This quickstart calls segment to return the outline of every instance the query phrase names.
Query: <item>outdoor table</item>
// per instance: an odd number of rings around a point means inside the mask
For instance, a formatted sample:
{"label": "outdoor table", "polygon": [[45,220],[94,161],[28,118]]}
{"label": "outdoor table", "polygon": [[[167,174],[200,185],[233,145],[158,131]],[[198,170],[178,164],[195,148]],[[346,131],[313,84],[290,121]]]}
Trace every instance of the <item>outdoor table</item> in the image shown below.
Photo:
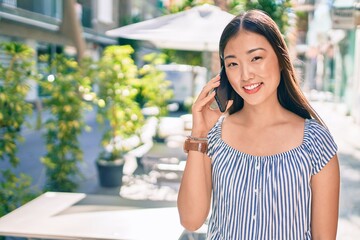
{"label": "outdoor table", "polygon": [[181,161],[185,161],[186,159],[186,155],[183,150],[182,147],[168,147],[167,144],[163,143],[155,143],[148,153],[145,154],[142,159],[141,162],[143,166],[146,173],[148,173],[155,168],[157,164],[174,164],[178,165]]}
{"label": "outdoor table", "polygon": [[[116,206],[106,203],[107,196],[92,197],[82,193],[69,193],[47,192],[10,213],[0,218],[0,235],[30,238],[61,239],[130,239],[135,240],[152,239],[163,240],[179,239],[184,230],[180,224],[177,210],[173,203],[166,204],[158,202],[149,203],[153,207],[144,208],[147,202],[142,201],[136,202],[128,200],[123,200],[124,205],[120,205]],[[101,199],[103,199],[104,205],[98,204]]]}

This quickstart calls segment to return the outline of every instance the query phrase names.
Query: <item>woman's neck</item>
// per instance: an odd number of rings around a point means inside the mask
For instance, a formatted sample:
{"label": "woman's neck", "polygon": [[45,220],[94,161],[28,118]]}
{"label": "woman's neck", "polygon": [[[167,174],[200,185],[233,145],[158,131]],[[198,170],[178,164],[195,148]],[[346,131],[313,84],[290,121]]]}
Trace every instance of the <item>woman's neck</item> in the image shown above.
{"label": "woman's neck", "polygon": [[252,105],[244,103],[244,107],[239,113],[239,115],[246,125],[256,126],[260,127],[261,126],[271,125],[280,121],[284,121],[290,112],[283,107],[282,107],[278,100],[276,100],[264,102],[264,103],[256,105]]}

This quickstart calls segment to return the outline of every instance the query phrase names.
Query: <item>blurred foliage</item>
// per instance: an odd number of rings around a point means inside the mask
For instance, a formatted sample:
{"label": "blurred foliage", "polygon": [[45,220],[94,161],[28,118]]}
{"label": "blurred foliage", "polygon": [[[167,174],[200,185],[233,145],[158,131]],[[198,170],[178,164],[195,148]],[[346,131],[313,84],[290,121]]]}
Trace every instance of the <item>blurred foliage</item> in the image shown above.
{"label": "blurred foliage", "polygon": [[139,104],[134,100],[138,93],[136,86],[139,82],[138,76],[138,69],[131,56],[135,50],[129,45],[121,46],[108,46],[104,51],[103,55],[98,64],[98,80],[99,90],[97,102],[98,108],[97,119],[99,123],[105,123],[105,129],[102,140],[102,145],[104,149],[99,158],[111,161],[121,159],[125,153],[129,150],[127,146],[121,144],[121,141],[135,134],[139,134],[140,129],[143,125],[144,119]]}
{"label": "blurred foliage", "polygon": [[212,1],[208,1],[204,0],[203,1],[193,0],[185,0],[181,2],[179,2],[176,4],[170,5],[172,6],[168,7],[170,8],[165,10],[165,14],[171,14],[176,13],[189,9],[193,7],[207,3],[212,3]]}
{"label": "blurred foliage", "polygon": [[32,113],[32,105],[24,100],[29,88],[26,81],[31,78],[31,74],[34,64],[33,59],[34,53],[32,49],[23,44],[14,42],[9,42],[0,44],[1,51],[4,52],[4,57],[8,59],[8,66],[0,62],[0,160],[5,161],[9,163],[9,169],[0,169],[0,217],[25,203],[35,197],[37,193],[30,188],[32,181],[30,177],[24,174],[17,176],[14,172],[16,168],[20,163],[20,159],[16,156],[18,149],[18,143],[24,140],[20,132],[21,128],[24,123],[26,116]]}
{"label": "blurred foliage", "polygon": [[19,132],[21,126],[24,122],[26,116],[32,113],[32,105],[24,100],[29,88],[27,81],[30,77],[30,73],[32,69],[33,63],[32,59],[33,55],[33,50],[24,45],[17,43],[7,43],[1,45],[2,50],[5,51],[5,54],[10,57],[9,65],[7,66],[0,65],[0,111],[0,126],[3,133],[0,146],[0,157],[3,161],[6,157],[14,168],[18,165],[19,160],[16,156],[17,149],[16,145],[16,141],[23,140]]}
{"label": "blurred foliage", "polygon": [[[59,53],[51,61],[47,74],[48,74],[47,81],[41,81],[42,87],[49,93],[49,97],[44,100],[45,105],[49,107],[51,111],[51,117],[46,121],[45,126],[47,131],[45,134],[47,154],[41,160],[46,168],[46,183],[44,187],[44,191],[55,191],[70,192],[77,189],[76,177],[81,175],[77,164],[83,160],[83,153],[78,138],[85,126],[83,115],[83,110],[90,110],[90,105],[83,100],[84,94],[89,94],[91,90],[91,81],[84,69],[88,68],[80,68],[77,62],[73,59],[69,59]],[[47,56],[43,56],[39,59],[43,61],[48,61]]]}
{"label": "blurred foliage", "polygon": [[173,63],[190,65],[195,66],[201,66],[203,65],[202,56],[202,52],[196,51],[175,50],[171,49],[163,49],[162,51],[167,57],[167,62]]}
{"label": "blurred foliage", "polygon": [[23,173],[17,176],[13,173],[11,169],[1,170],[1,175],[2,181],[0,181],[0,217],[12,211],[36,197],[40,194],[38,190],[30,188],[32,181],[31,177]]}
{"label": "blurred foliage", "polygon": [[286,33],[287,29],[289,25],[289,15],[292,5],[291,0],[280,0],[276,1],[270,0],[232,0],[229,4],[229,12],[235,15],[239,14],[241,11],[253,9],[258,9],[263,11],[267,13],[277,24],[280,30],[283,34]]}
{"label": "blurred foliage", "polygon": [[140,81],[135,85],[138,90],[138,94],[136,96],[136,100],[142,108],[145,107],[158,107],[160,111],[158,116],[164,116],[168,113],[167,106],[170,100],[173,96],[173,92],[170,88],[171,82],[165,79],[165,73],[157,69],[155,65],[165,64],[167,55],[163,54],[150,53],[152,54],[145,55],[143,59],[145,63],[139,70],[139,75]]}

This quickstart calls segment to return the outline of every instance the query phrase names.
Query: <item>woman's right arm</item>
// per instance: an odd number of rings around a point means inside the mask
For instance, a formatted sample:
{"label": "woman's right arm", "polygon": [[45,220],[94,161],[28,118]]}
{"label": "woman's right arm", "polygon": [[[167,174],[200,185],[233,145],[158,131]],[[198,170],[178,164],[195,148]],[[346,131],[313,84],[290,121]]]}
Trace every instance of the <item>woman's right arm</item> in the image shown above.
{"label": "woman's right arm", "polygon": [[[210,207],[212,186],[211,177],[211,160],[205,153],[190,150],[188,154],[186,165],[182,178],[177,201],[181,224],[189,231],[194,231],[201,227],[208,215]],[[210,91],[219,85],[220,76],[217,76],[209,81],[204,88],[193,105],[192,110],[193,119],[192,134],[193,137],[203,138],[206,137],[211,128],[216,122],[221,115],[221,113],[218,109],[214,110],[210,109],[210,105],[214,100],[215,93]]]}

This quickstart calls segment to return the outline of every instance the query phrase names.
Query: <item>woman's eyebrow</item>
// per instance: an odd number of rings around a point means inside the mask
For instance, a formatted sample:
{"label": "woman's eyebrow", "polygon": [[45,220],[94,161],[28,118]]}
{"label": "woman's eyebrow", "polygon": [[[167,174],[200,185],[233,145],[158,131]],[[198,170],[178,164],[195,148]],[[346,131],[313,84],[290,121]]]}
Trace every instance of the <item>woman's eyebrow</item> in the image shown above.
{"label": "woman's eyebrow", "polygon": [[261,50],[266,51],[266,49],[260,47],[258,48],[251,49],[246,52],[248,54],[250,54],[256,51]]}
{"label": "woman's eyebrow", "polygon": [[234,55],[228,55],[224,57],[224,61],[225,60],[229,58],[236,58],[236,56]]}
{"label": "woman's eyebrow", "polygon": [[[266,49],[260,47],[258,48],[251,49],[246,52],[246,54],[250,54],[256,51],[261,50],[266,51]],[[224,61],[225,60],[229,58],[236,58],[236,56],[234,55],[228,55],[224,57]]]}

